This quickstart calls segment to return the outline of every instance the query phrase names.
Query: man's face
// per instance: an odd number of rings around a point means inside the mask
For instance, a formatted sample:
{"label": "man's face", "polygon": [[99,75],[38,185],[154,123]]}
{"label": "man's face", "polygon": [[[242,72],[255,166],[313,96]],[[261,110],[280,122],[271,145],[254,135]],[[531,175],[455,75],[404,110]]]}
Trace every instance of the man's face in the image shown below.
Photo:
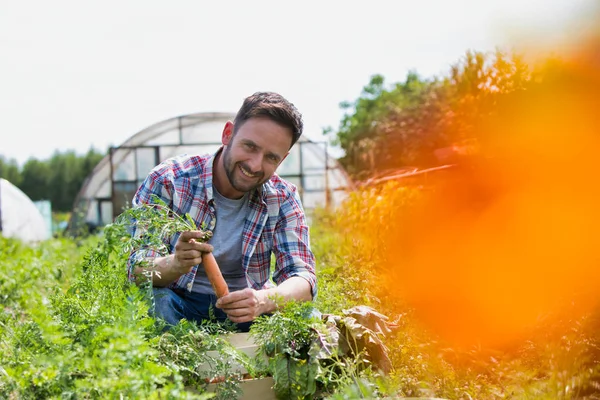
{"label": "man's face", "polygon": [[292,142],[292,133],[290,129],[282,126],[266,118],[253,118],[244,122],[233,136],[233,125],[225,128],[223,134],[222,141],[225,146],[222,156],[224,169],[230,185],[238,195],[248,192],[269,180],[288,153]]}

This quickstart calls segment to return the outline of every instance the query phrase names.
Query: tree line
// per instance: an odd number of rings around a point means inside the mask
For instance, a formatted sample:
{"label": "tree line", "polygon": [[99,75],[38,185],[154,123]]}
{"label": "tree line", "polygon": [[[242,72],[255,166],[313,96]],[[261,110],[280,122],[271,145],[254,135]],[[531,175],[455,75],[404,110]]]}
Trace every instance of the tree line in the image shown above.
{"label": "tree line", "polygon": [[353,178],[364,179],[410,166],[424,168],[452,162],[453,150],[467,152],[481,146],[486,140],[478,126],[496,112],[501,99],[512,93],[517,93],[537,84],[561,66],[557,58],[549,58],[534,66],[528,65],[520,55],[500,52],[486,53],[469,51],[457,62],[451,66],[449,72],[444,76],[424,79],[415,71],[409,72],[404,82],[387,85],[383,76],[375,74],[363,89],[359,98],[352,102],[341,102],[340,107],[346,111],[337,130],[330,128],[324,130],[324,134],[330,137],[333,144],[338,145],[344,150],[345,155],[339,160]]}
{"label": "tree line", "polygon": [[21,168],[14,159],[8,159],[0,154],[0,177],[5,179],[19,188],[33,201],[42,200],[47,200],[51,202],[53,211],[68,212],[72,210],[74,200],[85,179],[104,156],[104,154],[92,148],[85,155],[79,155],[71,150],[61,152],[57,151],[49,159],[41,160],[30,158]]}

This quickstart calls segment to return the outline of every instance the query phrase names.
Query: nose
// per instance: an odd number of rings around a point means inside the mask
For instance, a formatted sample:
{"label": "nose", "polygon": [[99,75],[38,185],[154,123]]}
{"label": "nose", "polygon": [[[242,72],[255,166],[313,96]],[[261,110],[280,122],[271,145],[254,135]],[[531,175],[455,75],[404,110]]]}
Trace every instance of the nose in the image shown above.
{"label": "nose", "polygon": [[262,155],[257,153],[252,155],[248,158],[247,162],[248,166],[251,170],[252,173],[256,173],[260,171],[262,166]]}

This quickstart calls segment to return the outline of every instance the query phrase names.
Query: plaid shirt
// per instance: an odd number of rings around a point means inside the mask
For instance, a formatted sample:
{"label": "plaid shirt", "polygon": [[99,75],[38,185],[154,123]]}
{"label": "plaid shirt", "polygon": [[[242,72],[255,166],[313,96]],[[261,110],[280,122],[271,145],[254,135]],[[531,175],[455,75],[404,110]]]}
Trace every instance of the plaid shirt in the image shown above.
{"label": "plaid shirt", "polygon": [[[242,266],[249,286],[257,290],[272,287],[270,266],[271,254],[275,253],[276,263],[272,278],[277,285],[293,276],[299,276],[310,282],[313,299],[317,293],[314,256],[310,249],[309,232],[304,213],[296,187],[274,174],[269,181],[249,194],[249,210],[242,235]],[[213,155],[195,156],[178,156],[165,161],[154,168],[137,191],[132,202],[133,206],[145,203],[152,203],[152,196],[156,195],[169,206],[171,210],[181,215],[188,213],[194,220],[198,227],[204,226],[212,231],[216,225],[216,213],[213,195],[212,177],[213,161],[220,150]],[[133,270],[136,262],[149,257],[167,256],[150,249],[139,249],[131,253],[128,262],[129,279],[133,280]],[[197,265],[169,286],[191,291],[198,266]],[[169,251],[173,253],[179,234],[174,234],[169,241]]]}

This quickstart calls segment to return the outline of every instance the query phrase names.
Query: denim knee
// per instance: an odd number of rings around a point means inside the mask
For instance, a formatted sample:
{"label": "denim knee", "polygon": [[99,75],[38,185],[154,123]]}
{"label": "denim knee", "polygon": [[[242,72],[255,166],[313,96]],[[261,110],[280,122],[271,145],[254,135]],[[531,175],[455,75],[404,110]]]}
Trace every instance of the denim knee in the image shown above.
{"label": "denim knee", "polygon": [[178,324],[180,320],[184,318],[184,308],[182,299],[171,289],[162,287],[153,287],[153,308],[154,316],[163,320],[170,325],[174,325]]}

